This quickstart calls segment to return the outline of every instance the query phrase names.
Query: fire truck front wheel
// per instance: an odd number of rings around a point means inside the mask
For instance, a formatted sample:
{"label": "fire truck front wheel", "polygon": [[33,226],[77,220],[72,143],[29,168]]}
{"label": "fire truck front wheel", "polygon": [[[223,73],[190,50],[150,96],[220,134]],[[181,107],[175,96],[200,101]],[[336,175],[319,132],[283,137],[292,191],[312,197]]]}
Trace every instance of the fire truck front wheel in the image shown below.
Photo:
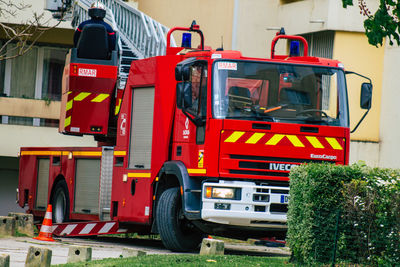
{"label": "fire truck front wheel", "polygon": [[54,188],[53,195],[51,203],[52,203],[53,210],[52,217],[53,223],[60,223],[68,221],[69,217],[69,201],[68,188],[66,183],[65,180],[60,180],[55,186]]}
{"label": "fire truck front wheel", "polygon": [[163,192],[158,202],[156,213],[156,217],[159,233],[162,241],[165,247],[173,251],[185,252],[194,250],[198,248],[201,241],[204,236],[191,222],[184,217],[182,207],[181,198],[179,192],[179,188],[170,188]]}

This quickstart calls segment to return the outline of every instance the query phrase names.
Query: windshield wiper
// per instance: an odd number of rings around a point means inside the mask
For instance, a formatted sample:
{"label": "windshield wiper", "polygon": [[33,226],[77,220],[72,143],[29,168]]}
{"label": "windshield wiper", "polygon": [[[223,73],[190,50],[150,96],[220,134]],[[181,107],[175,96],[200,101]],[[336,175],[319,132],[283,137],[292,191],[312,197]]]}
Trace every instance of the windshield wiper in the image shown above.
{"label": "windshield wiper", "polygon": [[275,121],[274,117],[270,116],[271,115],[266,114],[265,110],[260,108],[258,105],[254,105],[250,107],[249,106],[249,111],[251,110],[252,113],[255,114],[256,119],[261,120]]}
{"label": "windshield wiper", "polygon": [[226,116],[225,119],[243,119],[241,120],[250,119],[255,119],[261,121],[268,121],[273,122],[276,120],[272,117],[268,116],[250,115],[252,116]]}

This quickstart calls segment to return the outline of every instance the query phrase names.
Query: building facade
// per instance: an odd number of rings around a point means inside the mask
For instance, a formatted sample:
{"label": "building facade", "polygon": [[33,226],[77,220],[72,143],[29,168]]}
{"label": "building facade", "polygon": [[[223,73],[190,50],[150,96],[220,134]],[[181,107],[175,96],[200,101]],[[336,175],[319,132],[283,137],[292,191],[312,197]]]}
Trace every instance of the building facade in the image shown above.
{"label": "building facade", "polygon": [[[363,18],[357,5],[343,9],[341,0],[191,0],[130,0],[129,3],[154,19],[170,28],[177,26],[189,26],[194,19],[200,25],[205,37],[205,44],[214,48],[219,48],[240,50],[244,56],[255,57],[270,57],[270,43],[278,30],[283,26],[287,34],[304,36],[309,42],[311,55],[326,57],[340,60],[347,70],[355,71],[371,78],[374,84],[372,109],[357,131],[351,135],[350,162],[365,161],[369,166],[400,168],[396,153],[400,148],[400,143],[397,137],[397,129],[400,119],[396,111],[400,94],[396,90],[400,82],[396,77],[397,65],[400,60],[400,51],[399,47],[386,45],[377,48],[369,45],[364,33]],[[57,130],[60,106],[61,90],[61,79],[66,52],[72,45],[72,38],[74,30],[67,21],[46,32],[26,55],[10,60],[0,60],[0,178],[6,186],[0,189],[0,203],[7,203],[0,210],[0,216],[11,210],[19,210],[14,203],[14,190],[17,186],[18,162],[17,154],[21,146],[97,146],[92,137],[73,137],[60,135]],[[361,79],[348,76],[348,83],[351,129],[355,126],[364,112],[359,106]],[[34,12],[43,13],[43,3],[41,2],[13,17],[0,17],[0,21],[9,25],[19,25]],[[375,10],[380,2],[376,0],[367,0],[370,10]],[[287,48],[286,43],[277,45],[277,53],[284,52]],[[7,41],[7,37],[0,31],[0,45]],[[16,45],[12,43],[7,48],[11,49]],[[52,16],[47,11],[46,16]]]}
{"label": "building facade", "polygon": [[[58,120],[60,112],[61,88],[61,82],[66,53],[72,45],[73,30],[69,22],[63,22],[55,28],[45,32],[27,53],[13,59],[0,59],[0,180],[2,184],[0,188],[0,215],[7,215],[9,211],[24,211],[15,204],[16,189],[18,185],[18,154],[20,147],[25,146],[43,147],[48,146],[97,146],[92,137],[77,137],[65,136],[58,133]],[[32,4],[32,1],[25,1],[33,5],[19,10],[12,15],[2,12],[0,18],[0,22],[12,27],[26,23],[34,17],[34,12],[45,15],[43,21],[50,20],[48,25],[56,25],[57,21],[51,19],[51,13],[43,10],[43,2]],[[5,43],[9,40],[4,31],[0,31],[0,47],[5,46],[5,55],[12,56],[15,52],[16,42]],[[12,1],[17,4],[23,1]],[[0,8],[5,8],[4,4]]]}

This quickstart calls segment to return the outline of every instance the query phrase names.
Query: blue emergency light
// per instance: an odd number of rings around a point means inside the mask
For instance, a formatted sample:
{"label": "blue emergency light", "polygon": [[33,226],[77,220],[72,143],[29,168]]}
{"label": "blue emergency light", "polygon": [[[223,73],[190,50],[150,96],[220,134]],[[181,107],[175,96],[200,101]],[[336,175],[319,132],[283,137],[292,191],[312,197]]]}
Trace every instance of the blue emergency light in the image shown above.
{"label": "blue emergency light", "polygon": [[290,52],[289,56],[292,57],[296,56],[300,56],[300,45],[299,41],[291,41],[290,46]]}
{"label": "blue emergency light", "polygon": [[187,48],[191,48],[191,33],[183,33],[182,38],[182,42],[181,47]]}

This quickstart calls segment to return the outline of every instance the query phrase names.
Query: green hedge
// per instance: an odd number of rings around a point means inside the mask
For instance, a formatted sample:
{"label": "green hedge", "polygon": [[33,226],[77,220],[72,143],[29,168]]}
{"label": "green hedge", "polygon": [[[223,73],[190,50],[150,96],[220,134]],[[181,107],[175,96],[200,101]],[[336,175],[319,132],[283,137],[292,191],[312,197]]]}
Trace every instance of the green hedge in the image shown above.
{"label": "green hedge", "polygon": [[315,264],[332,262],[335,253],[336,261],[377,265],[394,265],[400,263],[400,170],[369,168],[361,164],[357,164],[350,166],[338,166],[331,164],[306,164],[293,169],[290,175],[290,196],[288,216],[288,232],[287,241],[291,249],[293,260],[299,263]]}

